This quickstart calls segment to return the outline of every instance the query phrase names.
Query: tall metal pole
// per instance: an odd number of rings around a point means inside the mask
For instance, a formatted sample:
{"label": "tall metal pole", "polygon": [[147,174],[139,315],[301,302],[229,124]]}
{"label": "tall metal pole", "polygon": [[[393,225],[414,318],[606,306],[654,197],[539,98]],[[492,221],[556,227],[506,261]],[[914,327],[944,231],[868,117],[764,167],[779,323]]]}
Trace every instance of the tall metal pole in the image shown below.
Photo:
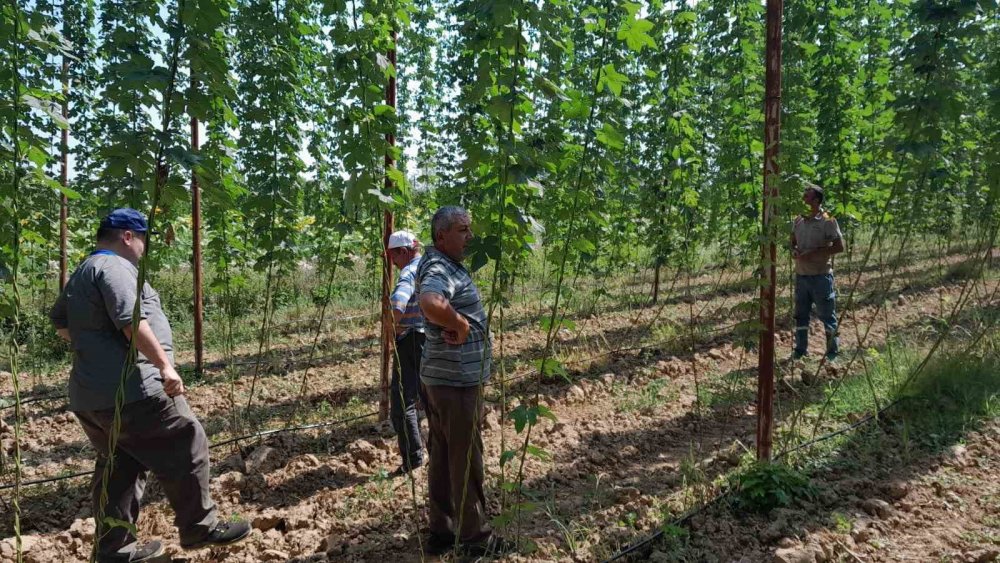
{"label": "tall metal pole", "polygon": [[[191,186],[192,194],[192,223],[193,239],[192,246],[193,254],[192,261],[193,269],[194,301],[194,333],[195,367],[196,373],[200,376],[203,372],[203,360],[204,356],[203,341],[203,279],[202,256],[201,223],[201,197],[200,188],[196,173],[192,172]],[[193,152],[198,152],[200,147],[199,128],[198,118],[191,117],[191,147]]]}
{"label": "tall metal pole", "polygon": [[[381,389],[379,405],[379,420],[387,420],[389,415],[389,378],[392,367],[392,357],[394,352],[395,336],[394,322],[389,299],[390,295],[392,278],[392,265],[388,253],[388,245],[389,237],[394,228],[394,218],[391,210],[384,211],[383,240],[382,303],[382,355],[380,385]],[[390,194],[394,186],[388,175],[388,171],[395,167],[395,161],[392,152],[387,150],[384,161],[386,174],[385,181],[385,188]],[[386,90],[386,105],[396,108],[396,80],[395,76],[390,76]],[[396,62],[396,33],[394,29],[391,34],[393,47],[387,53],[388,60],[395,68]],[[395,136],[391,132],[386,134],[386,139],[390,149],[395,146]]]}
{"label": "tall metal pole", "polygon": [[[68,58],[64,53],[62,63],[62,89],[63,95],[62,108],[62,116],[66,124],[61,133],[61,159],[60,182],[64,188],[68,186],[68,142],[69,138],[68,119],[69,87],[68,64]],[[59,242],[59,287],[60,291],[65,287],[68,277],[68,199],[64,192],[60,197]]]}
{"label": "tall metal pole", "polygon": [[775,209],[779,196],[779,171],[778,160],[780,137],[781,81],[782,54],[781,49],[783,0],[767,0],[764,115],[765,119],[764,143],[763,230],[764,235],[761,258],[763,281],[761,288],[760,321],[762,326],[759,345],[758,390],[757,458],[762,461],[770,460],[772,455],[775,345],[776,247],[775,240]]}

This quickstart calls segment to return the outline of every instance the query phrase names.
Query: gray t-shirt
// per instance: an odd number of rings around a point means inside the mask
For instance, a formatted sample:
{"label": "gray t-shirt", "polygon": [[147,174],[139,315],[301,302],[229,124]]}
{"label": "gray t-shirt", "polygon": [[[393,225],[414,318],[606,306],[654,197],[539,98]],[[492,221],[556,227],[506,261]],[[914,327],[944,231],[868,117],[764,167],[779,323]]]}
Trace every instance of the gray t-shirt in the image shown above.
{"label": "gray t-shirt", "polygon": [[[138,270],[131,262],[114,254],[93,254],[83,261],[70,278],[51,311],[50,318],[56,328],[68,328],[71,339],[70,347],[73,354],[73,365],[69,381],[70,411],[112,409],[130,344],[122,329],[131,323],[136,294]],[[125,381],[125,404],[163,393],[160,371],[145,356],[137,352],[137,359]],[[173,364],[172,331],[161,306],[159,296],[147,282],[142,291],[141,318],[146,320]]]}
{"label": "gray t-shirt", "polygon": [[487,319],[479,293],[468,270],[433,247],[429,247],[416,272],[416,294],[436,293],[444,297],[456,311],[468,321],[470,330],[467,340],[459,346],[448,344],[443,337],[443,328],[425,318],[426,340],[420,368],[421,381],[426,385],[433,386],[438,385],[460,387],[476,386],[489,379],[491,366],[491,344],[486,325]]}
{"label": "gray t-shirt", "polygon": [[[835,218],[824,211],[811,217],[803,215],[796,218],[793,227],[797,250],[804,253],[815,249],[828,247],[834,242],[843,238],[838,224]],[[833,260],[831,256],[821,256],[811,255],[805,258],[795,261],[797,275],[824,275],[833,273]]]}

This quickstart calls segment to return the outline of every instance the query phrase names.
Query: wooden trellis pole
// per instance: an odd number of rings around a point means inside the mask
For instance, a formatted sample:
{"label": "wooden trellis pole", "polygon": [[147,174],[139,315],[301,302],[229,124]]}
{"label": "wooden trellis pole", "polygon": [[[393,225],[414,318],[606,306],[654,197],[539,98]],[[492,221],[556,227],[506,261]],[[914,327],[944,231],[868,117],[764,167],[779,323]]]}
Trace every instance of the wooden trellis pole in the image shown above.
{"label": "wooden trellis pole", "polygon": [[[386,210],[384,214],[383,236],[382,307],[382,332],[380,385],[381,389],[379,404],[379,421],[387,420],[389,415],[389,380],[394,350],[395,337],[394,322],[389,299],[392,281],[392,265],[388,253],[389,238],[394,228],[394,219],[392,211]],[[395,145],[395,135],[390,131],[385,137],[390,150],[386,150],[384,162],[386,174],[385,187],[387,194],[393,191],[393,183],[387,174],[395,165],[395,160],[391,150]],[[393,74],[388,80],[386,91],[386,105],[396,108],[396,79]],[[396,66],[396,33],[394,29],[391,34],[392,48],[388,50],[387,57],[391,65]]]}
{"label": "wooden trellis pole", "polygon": [[[201,196],[200,187],[196,173],[192,172],[191,184],[192,198],[192,256],[194,295],[194,332],[195,372],[200,376],[203,372],[204,351],[203,340],[203,276],[201,228]],[[191,117],[191,146],[192,152],[198,152],[200,147],[199,122],[196,117]]]}
{"label": "wooden trellis pole", "polygon": [[[68,125],[69,81],[69,65],[67,55],[63,53],[62,60],[62,88],[63,98],[61,106],[62,117],[66,123],[61,132],[61,142],[60,146],[61,156],[60,183],[64,188],[68,187],[68,153],[69,131]],[[60,198],[59,241],[59,286],[60,292],[65,287],[68,277],[68,201],[66,193],[62,193]]]}
{"label": "wooden trellis pole", "polygon": [[768,0],[766,9],[765,98],[763,213],[762,277],[760,311],[761,333],[759,346],[758,383],[758,420],[756,437],[758,461],[770,460],[772,456],[775,344],[776,250],[774,231],[775,211],[779,196],[779,170],[778,159],[780,138],[781,76],[782,55],[781,48],[783,0]]}

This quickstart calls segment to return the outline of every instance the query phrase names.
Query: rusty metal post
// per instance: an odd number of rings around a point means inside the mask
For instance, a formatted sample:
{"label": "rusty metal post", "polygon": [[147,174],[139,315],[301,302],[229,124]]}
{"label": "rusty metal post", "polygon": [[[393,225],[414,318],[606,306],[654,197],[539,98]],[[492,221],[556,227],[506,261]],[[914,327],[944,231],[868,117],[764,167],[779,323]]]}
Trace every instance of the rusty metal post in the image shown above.
{"label": "rusty metal post", "polygon": [[[382,256],[383,260],[382,283],[382,351],[380,380],[379,421],[387,420],[389,415],[389,380],[392,367],[392,357],[394,353],[395,336],[394,321],[389,299],[392,281],[392,265],[388,253],[388,240],[394,228],[394,218],[391,211],[387,210],[384,213]],[[385,187],[387,193],[391,193],[394,186],[387,173],[396,165],[391,150],[386,152],[384,162],[386,174]],[[396,108],[396,78],[390,75],[386,90],[386,105]],[[393,47],[387,53],[388,60],[395,68],[396,62],[396,34],[395,29],[392,33]],[[386,139],[390,149],[395,146],[395,135],[391,132],[386,134]]]}
{"label": "rusty metal post", "polygon": [[[63,187],[68,187],[68,144],[69,140],[68,117],[69,80],[68,71],[68,59],[64,53],[62,63],[62,91],[63,95],[62,108],[62,116],[67,125],[61,132],[61,159],[60,182]],[[60,291],[66,286],[68,275],[68,199],[64,192],[60,197],[59,242],[59,287]]]}
{"label": "rusty metal post", "polygon": [[781,49],[783,0],[767,0],[765,69],[764,134],[763,241],[761,252],[762,277],[760,311],[761,332],[759,345],[758,384],[757,404],[758,408],[758,419],[756,438],[758,460],[767,461],[772,458],[775,343],[776,250],[774,229],[776,217],[775,210],[779,196],[779,169],[778,160],[780,137],[781,81],[782,54]]}
{"label": "rusty metal post", "polygon": [[[201,228],[201,198],[200,187],[196,173],[192,172],[191,186],[192,194],[192,255],[194,298],[194,332],[195,370],[197,375],[201,376],[203,372],[204,349],[203,344],[203,276]],[[191,151],[197,153],[200,147],[199,124],[197,117],[191,117]]]}

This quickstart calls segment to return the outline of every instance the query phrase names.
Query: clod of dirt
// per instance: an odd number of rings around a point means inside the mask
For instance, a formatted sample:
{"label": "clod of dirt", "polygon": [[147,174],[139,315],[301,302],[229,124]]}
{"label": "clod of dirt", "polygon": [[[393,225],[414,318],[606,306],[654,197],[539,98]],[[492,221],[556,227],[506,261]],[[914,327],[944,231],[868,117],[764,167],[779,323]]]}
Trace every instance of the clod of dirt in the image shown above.
{"label": "clod of dirt", "polygon": [[375,462],[378,458],[378,450],[374,445],[367,441],[362,439],[359,439],[348,446],[347,451],[357,460],[364,463],[366,466]]}
{"label": "clod of dirt", "polygon": [[962,444],[957,444],[949,448],[947,455],[948,462],[953,465],[960,467],[966,465],[968,451],[966,446]]}
{"label": "clod of dirt", "polygon": [[869,515],[876,516],[880,518],[887,518],[892,515],[893,510],[891,505],[886,501],[879,499],[873,498],[864,501],[861,506]]}
{"label": "clod of dirt", "polygon": [[[5,560],[11,560],[15,557],[16,551],[16,538],[11,537],[0,541],[0,556]],[[21,537],[21,545],[22,553],[27,554],[37,547],[39,537],[31,535],[26,535]]]}
{"label": "clod of dirt", "polygon": [[637,499],[641,496],[641,492],[638,488],[632,487],[623,487],[616,490],[615,497],[617,503],[626,503]]}
{"label": "clod of dirt", "polygon": [[781,539],[777,543],[777,547],[787,549],[799,546],[798,545],[798,542],[794,539],[790,537],[786,537]]}
{"label": "clod of dirt", "polygon": [[807,386],[811,386],[815,384],[818,380],[817,374],[814,370],[806,368],[801,370],[800,375],[802,383]]}
{"label": "clod of dirt", "polygon": [[903,295],[899,295],[896,302],[897,306],[904,306],[907,302],[907,298]]}
{"label": "clod of dirt", "polygon": [[787,548],[780,548],[776,550],[772,561],[775,563],[816,563],[819,555],[823,553],[814,546],[799,546]]}
{"label": "clod of dirt", "polygon": [[234,453],[223,460],[218,466],[222,469],[228,469],[245,473],[247,469],[245,462],[239,453]]}
{"label": "clod of dirt", "polygon": [[273,549],[269,549],[261,553],[261,560],[266,561],[285,561],[289,559],[289,555],[285,552]]}
{"label": "clod of dirt", "polygon": [[613,386],[615,379],[615,374],[610,372],[599,376],[599,379],[606,388],[610,390]]}
{"label": "clod of dirt", "polygon": [[95,526],[93,518],[87,518],[85,519],[76,519],[71,525],[69,529],[70,534],[74,537],[79,538],[86,542],[93,539],[95,531]]}
{"label": "clod of dirt", "polygon": [[787,520],[784,518],[778,518],[770,523],[761,535],[761,539],[768,543],[772,543],[788,536],[791,532]]}
{"label": "clod of dirt", "polygon": [[579,385],[574,385],[569,388],[568,393],[568,398],[572,401],[580,401],[584,400],[586,396],[585,392]]}
{"label": "clod of dirt", "polygon": [[484,427],[488,430],[494,430],[499,429],[500,425],[496,413],[491,410],[486,415],[483,420]]}
{"label": "clod of dirt", "polygon": [[245,477],[242,473],[235,471],[230,471],[219,476],[217,480],[222,490],[228,492],[243,490],[247,482]]}
{"label": "clod of dirt", "polygon": [[1000,561],[1000,549],[996,548],[990,548],[981,551],[977,551],[970,554],[970,560],[974,563],[992,563]]}
{"label": "clod of dirt", "polygon": [[267,446],[261,446],[254,451],[246,460],[246,472],[251,475],[256,474],[263,474],[278,468],[282,465],[281,457],[275,449]]}
{"label": "clod of dirt", "polygon": [[907,482],[899,480],[895,480],[886,484],[884,488],[886,494],[893,500],[900,500],[906,497],[909,492],[910,488]]}
{"label": "clod of dirt", "polygon": [[857,544],[861,544],[865,543],[875,535],[877,531],[871,526],[872,522],[867,519],[860,519],[854,522],[851,536]]}

